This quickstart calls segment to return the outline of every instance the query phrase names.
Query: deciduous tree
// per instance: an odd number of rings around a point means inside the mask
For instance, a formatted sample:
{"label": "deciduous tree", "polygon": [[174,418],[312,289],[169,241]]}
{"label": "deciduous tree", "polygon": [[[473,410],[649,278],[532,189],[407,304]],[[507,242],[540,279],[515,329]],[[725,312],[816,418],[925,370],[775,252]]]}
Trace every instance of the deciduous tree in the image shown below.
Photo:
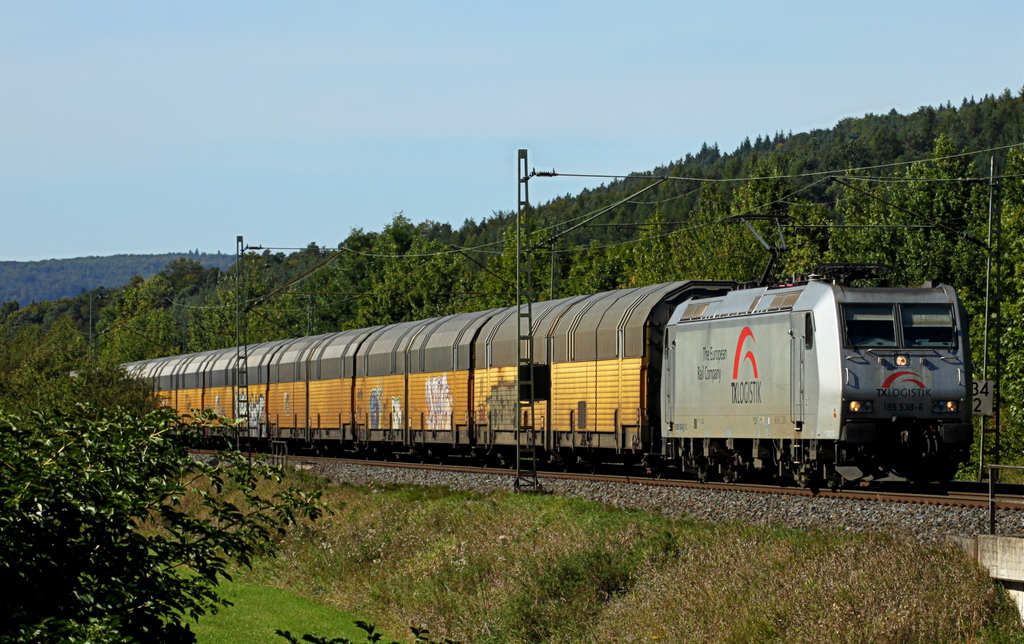
{"label": "deciduous tree", "polygon": [[260,489],[262,480],[280,481],[280,470],[249,462],[240,454],[226,454],[216,463],[195,463],[172,434],[177,418],[161,410],[144,415],[83,406],[69,412],[34,413],[20,418],[0,411],[0,544],[0,585],[6,597],[0,604],[0,629],[6,642],[193,642],[190,622],[228,603],[216,594],[219,581],[230,578],[231,565],[249,565],[256,556],[273,553],[274,539],[301,516],[315,518],[321,512],[315,498],[291,489],[281,489],[270,497]]}

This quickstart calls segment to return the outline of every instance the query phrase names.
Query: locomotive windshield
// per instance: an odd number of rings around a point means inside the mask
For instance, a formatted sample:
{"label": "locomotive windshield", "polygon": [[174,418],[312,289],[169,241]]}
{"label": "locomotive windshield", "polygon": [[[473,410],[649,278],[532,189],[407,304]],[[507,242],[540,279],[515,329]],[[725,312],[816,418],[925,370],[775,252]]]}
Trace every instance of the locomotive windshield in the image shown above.
{"label": "locomotive windshield", "polygon": [[898,347],[913,348],[934,347],[949,348],[955,346],[955,334],[951,308],[945,304],[899,304],[899,315],[901,336],[897,336],[896,316],[893,304],[843,304],[843,311],[847,341],[851,347]]}
{"label": "locomotive windshield", "polygon": [[893,347],[897,346],[893,309],[893,305],[875,304],[845,304],[843,307],[847,340],[854,347]]}
{"label": "locomotive windshield", "polygon": [[948,305],[940,304],[905,304],[900,306],[904,341],[906,347],[942,347],[947,348],[953,346],[955,337],[951,310]]}

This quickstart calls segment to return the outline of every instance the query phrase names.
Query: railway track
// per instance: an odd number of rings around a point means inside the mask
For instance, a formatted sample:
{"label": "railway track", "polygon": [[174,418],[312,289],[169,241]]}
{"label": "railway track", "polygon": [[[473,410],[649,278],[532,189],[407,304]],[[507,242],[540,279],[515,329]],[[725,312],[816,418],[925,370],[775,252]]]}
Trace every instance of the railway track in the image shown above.
{"label": "railway track", "polygon": [[[664,478],[629,474],[594,474],[569,472],[539,471],[538,478],[550,481],[581,481],[629,485],[785,496],[912,504],[966,508],[989,509],[988,483],[952,482],[943,490],[927,488],[918,490],[902,488],[884,489],[865,487],[843,489],[838,491],[824,490],[815,491],[804,488],[739,482],[735,483],[710,482],[704,483],[693,480]],[[509,488],[516,473],[513,469],[449,464],[436,464],[298,455],[286,456],[289,463],[297,467],[328,464],[337,466],[346,465],[369,466],[433,472],[466,473],[509,478]],[[1024,511],[1024,484],[997,484],[996,489],[996,505],[998,510]],[[215,454],[210,450],[192,450],[196,454]]]}

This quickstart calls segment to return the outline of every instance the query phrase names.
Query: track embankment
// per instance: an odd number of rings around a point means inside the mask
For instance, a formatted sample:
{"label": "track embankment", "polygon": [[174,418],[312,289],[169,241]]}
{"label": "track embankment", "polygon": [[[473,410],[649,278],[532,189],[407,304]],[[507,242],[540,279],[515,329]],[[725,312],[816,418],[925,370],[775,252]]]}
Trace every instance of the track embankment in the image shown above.
{"label": "track embankment", "polygon": [[[541,473],[540,480],[545,492],[576,496],[619,507],[634,508],[713,522],[737,521],[807,530],[819,529],[892,533],[921,542],[940,542],[947,536],[972,536],[988,532],[988,496],[969,490],[967,485],[956,485],[947,493],[919,493],[853,489],[834,492],[756,485],[710,483],[644,478],[553,473]],[[434,486],[484,493],[513,489],[514,472],[505,470],[301,457],[293,456],[289,462],[334,481],[360,485],[408,484]],[[1024,500],[1003,495],[998,504],[999,533],[1024,534]]]}
{"label": "track embankment", "polygon": [[[914,491],[907,489],[854,488],[832,491],[743,483],[700,483],[696,481],[607,475],[541,472],[540,479],[544,492],[587,499],[622,508],[633,508],[701,521],[721,522],[738,521],[808,530],[821,529],[893,533],[916,542],[939,543],[949,536],[973,536],[988,532],[988,497],[981,484],[951,483],[947,491]],[[483,493],[513,489],[514,470],[293,456],[288,463],[335,481],[358,485],[391,484],[436,485]],[[1017,486],[1002,486],[997,503],[998,532],[1004,534],[1024,534],[1024,490]]]}

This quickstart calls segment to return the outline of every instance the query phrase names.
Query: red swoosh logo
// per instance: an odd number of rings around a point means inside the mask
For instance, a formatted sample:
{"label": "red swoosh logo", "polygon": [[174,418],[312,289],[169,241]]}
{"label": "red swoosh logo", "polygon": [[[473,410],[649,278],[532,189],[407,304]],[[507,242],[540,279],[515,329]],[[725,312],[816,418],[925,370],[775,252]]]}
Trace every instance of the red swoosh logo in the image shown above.
{"label": "red swoosh logo", "polygon": [[915,379],[921,377],[917,374],[909,371],[900,371],[892,374],[884,381],[882,387],[884,388],[888,388],[899,378],[906,376],[915,376],[912,378],[908,378],[903,382],[908,383],[912,383],[917,385],[921,388],[926,388],[924,384],[919,380]]}
{"label": "red swoosh logo", "polygon": [[758,369],[755,357],[752,350],[748,350],[744,355],[742,352],[742,348],[745,341],[749,336],[756,343],[756,339],[753,333],[749,327],[744,327],[740,335],[736,346],[734,362],[733,377],[734,380],[738,379],[738,373],[742,362],[746,360],[750,361],[753,371],[754,378],[758,378]]}

